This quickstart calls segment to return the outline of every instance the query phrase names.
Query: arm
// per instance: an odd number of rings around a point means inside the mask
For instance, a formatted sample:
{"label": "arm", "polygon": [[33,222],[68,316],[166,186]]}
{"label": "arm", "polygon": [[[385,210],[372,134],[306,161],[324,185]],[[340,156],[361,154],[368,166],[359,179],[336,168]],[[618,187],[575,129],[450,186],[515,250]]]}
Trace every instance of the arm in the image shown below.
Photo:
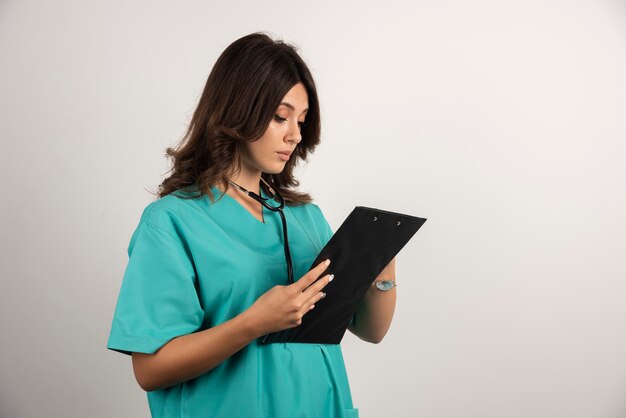
{"label": "arm", "polygon": [[[368,342],[375,343],[379,343],[385,336],[390,326],[394,314],[396,299],[396,288],[386,291],[381,291],[372,286],[367,292],[357,308],[354,320],[348,327],[350,331],[361,339]],[[395,257],[383,270],[375,280],[391,279],[395,279]]]}
{"label": "arm", "polygon": [[302,318],[325,294],[321,291],[332,279],[332,275],[326,275],[324,279],[315,281],[327,267],[327,263],[321,262],[297,281],[287,286],[275,286],[259,297],[252,306],[230,320],[205,330],[177,337],[171,340],[152,354],[132,352],[133,367],[136,379],[143,390],[150,391],[168,387],[183,381],[191,380],[209,371],[240,350],[254,340],[266,334],[296,326],[302,323]]}
{"label": "arm", "polygon": [[257,338],[265,334],[258,332],[247,317],[249,311],[245,311],[239,315],[221,324],[202,331],[181,336],[170,341],[153,354],[133,352],[132,357],[133,368],[136,379],[142,389],[148,392],[170,386],[199,376],[215,367]]}

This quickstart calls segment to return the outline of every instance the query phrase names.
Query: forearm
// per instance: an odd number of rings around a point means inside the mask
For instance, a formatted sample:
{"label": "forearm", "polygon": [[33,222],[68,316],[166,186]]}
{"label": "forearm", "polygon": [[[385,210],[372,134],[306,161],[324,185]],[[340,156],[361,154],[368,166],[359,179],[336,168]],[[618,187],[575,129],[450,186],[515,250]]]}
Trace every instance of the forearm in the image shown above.
{"label": "forearm", "polygon": [[[367,292],[357,308],[354,322],[347,328],[353,333],[363,340],[374,343],[379,343],[385,336],[391,324],[395,310],[396,300],[396,286],[387,291],[381,291],[372,286]],[[395,257],[379,275],[375,280],[395,280]]]}
{"label": "forearm", "polygon": [[363,340],[374,343],[379,343],[383,339],[387,332],[392,321],[395,309],[396,299],[396,287],[391,290],[382,292],[372,287],[366,294],[358,306],[354,322],[349,327],[350,331]]}
{"label": "forearm", "polygon": [[144,390],[151,391],[168,387],[197,377],[212,369],[262,335],[251,324],[247,317],[247,311],[221,324],[202,331],[177,337],[166,344],[153,354],[133,353],[133,365],[137,381]]}

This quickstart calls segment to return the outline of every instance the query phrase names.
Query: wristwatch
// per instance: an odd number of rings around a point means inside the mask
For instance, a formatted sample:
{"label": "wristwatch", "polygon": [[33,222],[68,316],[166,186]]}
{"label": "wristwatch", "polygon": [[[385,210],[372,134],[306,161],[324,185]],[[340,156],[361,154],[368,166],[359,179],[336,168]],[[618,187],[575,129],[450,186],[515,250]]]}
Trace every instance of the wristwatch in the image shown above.
{"label": "wristwatch", "polygon": [[373,281],[372,286],[376,287],[378,290],[383,291],[388,291],[392,289],[397,285],[395,281],[396,280],[383,280],[379,281]]}

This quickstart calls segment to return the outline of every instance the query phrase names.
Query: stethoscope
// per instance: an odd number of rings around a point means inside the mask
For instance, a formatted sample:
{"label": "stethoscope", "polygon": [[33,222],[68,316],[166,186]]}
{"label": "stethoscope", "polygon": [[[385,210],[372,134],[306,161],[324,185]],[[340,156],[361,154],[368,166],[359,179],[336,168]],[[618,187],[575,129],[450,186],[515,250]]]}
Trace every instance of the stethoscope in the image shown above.
{"label": "stethoscope", "polygon": [[[284,249],[287,266],[287,270],[289,285],[294,283],[293,279],[292,262],[289,248],[287,228],[287,224],[283,210],[285,203],[284,198],[271,186],[261,177],[261,179],[271,191],[273,195],[271,198],[264,198],[248,190],[229,180],[229,182],[260,203],[266,208],[275,212],[279,212],[282,222],[284,241]],[[271,200],[276,200],[278,197],[279,206],[273,206],[266,201]]]}

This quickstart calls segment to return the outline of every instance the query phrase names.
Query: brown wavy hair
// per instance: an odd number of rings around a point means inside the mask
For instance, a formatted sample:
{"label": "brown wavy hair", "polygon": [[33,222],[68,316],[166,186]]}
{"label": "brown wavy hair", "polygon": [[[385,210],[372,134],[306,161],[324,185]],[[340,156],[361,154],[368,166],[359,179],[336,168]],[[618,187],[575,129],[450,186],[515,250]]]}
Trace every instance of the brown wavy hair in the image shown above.
{"label": "brown wavy hair", "polygon": [[[295,84],[303,83],[308,94],[309,108],[305,123],[301,129],[302,138],[280,174],[262,173],[262,177],[279,192],[289,205],[300,205],[312,202],[312,196],[293,189],[301,183],[293,176],[293,170],[300,160],[307,161],[308,156],[319,145],[321,128],[319,103],[315,83],[307,66],[299,55],[296,47],[280,40],[273,40],[263,32],[256,32],[237,39],[225,49],[214,64],[185,135],[176,147],[166,149],[166,156],[172,159],[171,175],[159,185],[158,199],[179,190],[192,192],[192,195],[179,195],[183,198],[197,198],[206,194],[214,201],[210,188],[219,183],[223,191],[229,188],[228,176],[237,171],[241,163],[241,153],[246,144],[260,139],[267,129],[282,99]],[[270,195],[265,184],[261,182],[261,187]]]}

